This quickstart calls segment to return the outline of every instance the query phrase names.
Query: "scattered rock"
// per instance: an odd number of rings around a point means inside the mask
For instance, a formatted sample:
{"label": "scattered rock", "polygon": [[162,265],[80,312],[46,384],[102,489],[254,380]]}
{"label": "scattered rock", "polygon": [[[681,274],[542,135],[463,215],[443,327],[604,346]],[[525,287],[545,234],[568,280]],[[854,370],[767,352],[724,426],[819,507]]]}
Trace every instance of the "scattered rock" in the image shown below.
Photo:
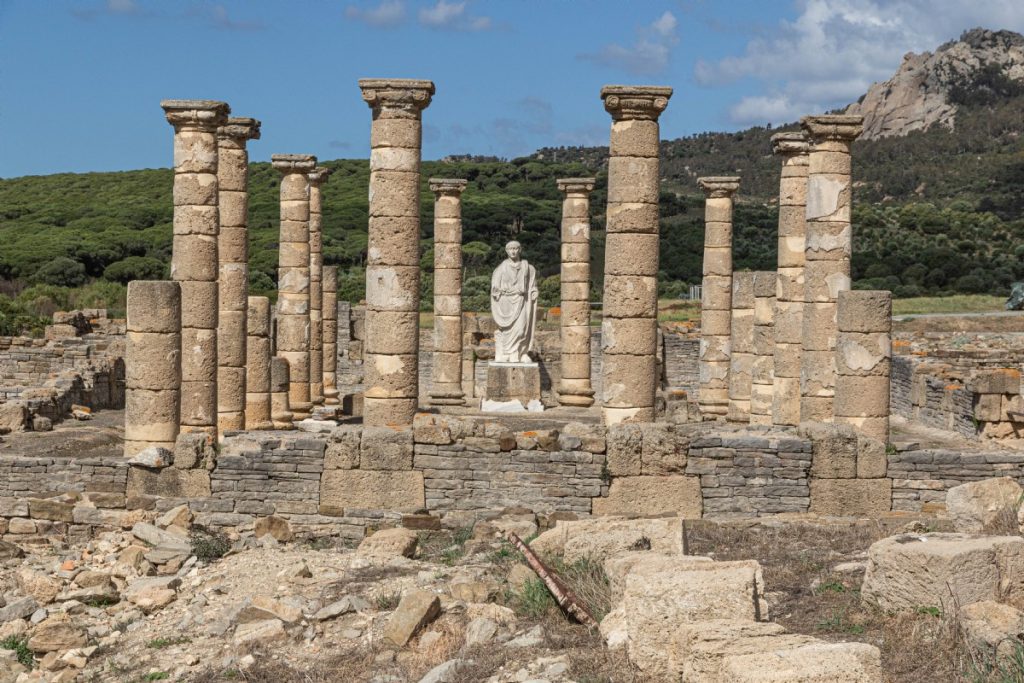
{"label": "scattered rock", "polygon": [[467,625],[465,631],[465,642],[466,646],[482,645],[492,641],[496,637],[498,630],[498,624],[494,621],[485,617],[480,617],[470,621]]}
{"label": "scattered rock", "polygon": [[449,590],[453,598],[465,602],[486,603],[497,593],[498,587],[496,583],[489,581],[476,581],[474,582],[463,582],[453,583],[449,586]]}
{"label": "scattered rock", "polygon": [[987,531],[993,531],[995,526],[1006,527],[997,530],[1002,533],[1010,533],[1017,525],[1017,514],[1024,491],[1011,477],[1001,477],[958,485],[949,489],[946,494],[946,508],[956,531],[966,533],[981,533]]}
{"label": "scattered rock", "polygon": [[234,642],[237,645],[265,644],[285,639],[287,635],[282,621],[278,619],[268,619],[240,624],[235,631]]}
{"label": "scattered rock", "polygon": [[32,615],[40,607],[33,597],[24,597],[10,603],[0,609],[0,623],[8,622],[13,620],[26,619]]}
{"label": "scattered rock", "polygon": [[538,624],[525,633],[514,638],[505,643],[505,647],[516,648],[527,648],[538,647],[544,643],[545,633],[541,626]]}
{"label": "scattered rock", "polygon": [[398,606],[389,618],[384,631],[384,637],[394,644],[400,647],[405,646],[415,633],[427,624],[434,620],[440,613],[440,601],[437,595],[423,590],[414,590],[405,594],[401,599]]}
{"label": "scattered rock", "polygon": [[463,679],[460,676],[460,671],[468,665],[468,662],[458,659],[453,659],[445,662],[430,670],[424,677],[420,679],[419,683],[462,683]]}
{"label": "scattered rock", "polygon": [[193,520],[193,516],[188,505],[185,504],[174,507],[161,515],[156,519],[156,526],[164,530],[174,527],[187,531]]}
{"label": "scattered rock", "polygon": [[54,601],[61,590],[61,582],[49,576],[28,567],[21,567],[15,573],[15,580],[21,592],[30,596],[37,602],[44,605]]}
{"label": "scattered rock", "polygon": [[678,518],[630,519],[618,517],[596,517],[577,521],[559,521],[554,528],[543,533],[529,544],[532,549],[540,555],[562,555],[565,562],[570,564],[584,558],[600,561],[624,551],[647,548],[654,552],[670,555],[682,555],[682,520]]}
{"label": "scattered rock", "polygon": [[14,559],[22,557],[24,555],[24,551],[18,546],[16,544],[0,540],[0,561]]}
{"label": "scattered rock", "polygon": [[39,415],[35,415],[32,420],[32,431],[41,432],[53,431],[53,424],[51,419],[47,417]]}
{"label": "scattered rock", "polygon": [[35,628],[28,642],[28,646],[34,653],[43,654],[48,652],[66,650],[87,645],[87,634],[77,626],[67,614],[56,614],[47,618]]}
{"label": "scattered rock", "polygon": [[999,659],[1011,659],[1024,639],[1024,612],[1011,606],[993,601],[981,601],[961,607],[959,624],[966,638],[976,650]]}
{"label": "scattered rock", "polygon": [[326,606],[317,611],[313,618],[318,621],[323,621],[335,618],[344,614],[360,611],[364,611],[370,609],[370,604],[361,598],[353,596],[346,596],[341,599]]}
{"label": "scattered rock", "polygon": [[140,451],[128,460],[129,465],[145,467],[152,469],[160,469],[171,466],[174,461],[174,453],[167,449],[155,446],[151,446]]}
{"label": "scattered rock", "polygon": [[289,542],[294,538],[294,534],[288,521],[280,517],[273,515],[265,517],[258,518],[255,523],[255,537],[260,538],[268,534],[279,542]]}
{"label": "scattered rock", "polygon": [[290,624],[299,622],[302,617],[301,609],[266,596],[255,596],[246,601],[238,612],[236,619],[239,624],[270,620],[275,618]]}
{"label": "scattered rock", "polygon": [[418,539],[417,534],[410,529],[400,528],[385,529],[378,531],[364,539],[356,551],[361,555],[381,557],[402,556],[411,558],[415,555]]}

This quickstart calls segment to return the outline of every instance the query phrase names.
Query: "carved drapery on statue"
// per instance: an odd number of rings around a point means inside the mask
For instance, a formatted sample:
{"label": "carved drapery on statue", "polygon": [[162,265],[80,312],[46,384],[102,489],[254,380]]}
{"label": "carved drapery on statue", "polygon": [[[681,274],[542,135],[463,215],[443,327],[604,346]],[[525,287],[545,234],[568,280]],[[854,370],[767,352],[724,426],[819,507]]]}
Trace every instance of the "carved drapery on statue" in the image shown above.
{"label": "carved drapery on statue", "polygon": [[491,312],[497,327],[495,335],[495,362],[527,363],[532,362],[528,353],[533,347],[538,289],[535,268],[519,257],[521,248],[518,242],[511,242],[505,247],[509,257],[496,268],[492,276],[491,293]]}

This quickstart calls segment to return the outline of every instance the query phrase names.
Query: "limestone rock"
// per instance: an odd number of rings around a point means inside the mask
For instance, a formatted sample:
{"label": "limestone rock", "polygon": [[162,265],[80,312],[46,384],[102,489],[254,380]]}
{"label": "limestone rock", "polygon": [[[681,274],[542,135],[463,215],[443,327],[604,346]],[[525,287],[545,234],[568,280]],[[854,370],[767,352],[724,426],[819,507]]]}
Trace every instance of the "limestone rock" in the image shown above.
{"label": "limestone rock", "polygon": [[268,534],[279,542],[290,542],[294,537],[294,533],[289,522],[282,518],[275,515],[258,518],[255,523],[255,537],[260,538]]}
{"label": "limestone rock", "polygon": [[176,527],[187,530],[193,520],[193,516],[187,504],[183,504],[175,507],[160,515],[156,520],[156,526],[162,529],[167,529],[170,527]]}
{"label": "limestone rock", "polygon": [[326,606],[317,611],[313,618],[318,621],[325,621],[351,612],[364,611],[370,609],[370,604],[361,598],[354,596],[347,596]]}
{"label": "limestone rock", "polygon": [[48,498],[44,499],[30,498],[29,501],[30,518],[54,521],[69,522],[73,522],[73,505],[61,501],[56,499]]}
{"label": "limestone rock", "polygon": [[137,538],[153,546],[179,549],[183,551],[189,551],[191,548],[188,539],[181,536],[148,523],[142,522],[138,522],[132,528],[132,534]]}
{"label": "limestone rock", "polygon": [[300,622],[302,615],[301,609],[266,596],[258,595],[246,600],[237,613],[236,622],[240,624],[277,619],[289,624]]}
{"label": "limestone rock", "polygon": [[278,619],[268,619],[239,624],[234,635],[234,645],[246,645],[265,644],[283,640],[287,637],[282,621]]}
{"label": "limestone rock", "polygon": [[128,460],[129,464],[133,466],[139,466],[154,469],[161,469],[172,465],[174,461],[174,456],[173,452],[165,448],[155,446],[151,446],[140,451]]}
{"label": "limestone rock", "polygon": [[881,672],[880,653],[877,647],[863,643],[828,643],[818,642],[754,653],[729,655],[722,660],[721,677],[713,680],[731,683],[776,683],[781,681],[807,683],[879,683],[883,680]]}
{"label": "limestone rock", "polygon": [[67,650],[72,648],[85,646],[87,642],[87,634],[77,626],[68,614],[57,614],[47,618],[37,626],[28,642],[28,646],[34,653],[41,654],[53,651]]}
{"label": "limestone rock", "polygon": [[585,558],[601,561],[624,551],[637,550],[648,550],[669,555],[683,555],[681,518],[629,519],[618,517],[601,517],[574,521],[559,521],[554,528],[543,533],[529,544],[532,549],[540,555],[562,555],[565,562],[570,563]]}
{"label": "limestone rock", "polygon": [[471,647],[475,645],[482,645],[491,642],[496,637],[498,630],[498,624],[492,620],[484,617],[480,617],[472,620],[467,624],[465,631],[465,643],[467,647]]}
{"label": "limestone rock", "polygon": [[24,551],[18,546],[16,544],[0,540],[0,561],[14,559],[22,557],[24,555]]}
{"label": "limestone rock", "polygon": [[440,601],[437,595],[423,590],[414,590],[405,594],[385,626],[384,635],[390,642],[400,647],[404,646],[418,630],[435,619],[440,613]]}
{"label": "limestone rock", "polygon": [[61,589],[61,581],[28,567],[21,567],[15,573],[15,580],[21,592],[32,597],[40,604],[44,605],[54,601]]}
{"label": "limestone rock", "polygon": [[414,557],[419,537],[413,531],[402,528],[393,528],[378,531],[367,537],[360,543],[357,552],[362,555],[381,557],[390,557],[395,556]]}
{"label": "limestone rock", "polygon": [[962,484],[948,489],[946,496],[946,508],[956,531],[966,533],[980,533],[993,528],[997,524],[1003,521],[1007,529],[1001,529],[1004,533],[1016,525],[1017,513],[1024,490],[1009,476]]}
{"label": "limestone rock", "polygon": [[873,544],[868,551],[869,561],[862,587],[862,599],[886,610],[912,610],[922,607],[937,607],[948,613],[957,604],[963,605],[986,600],[1002,600],[1019,605],[1024,604],[1024,538],[1017,536],[972,537],[966,534],[931,533],[920,535],[903,534],[880,540]]}
{"label": "limestone rock", "polygon": [[465,668],[469,663],[463,660],[456,659],[446,661],[430,670],[424,677],[420,679],[419,683],[460,683],[464,680],[460,676],[461,670]]}
{"label": "limestone rock", "polygon": [[39,605],[33,597],[25,597],[20,599],[13,601],[0,609],[0,623],[4,623],[27,618],[39,609]]}

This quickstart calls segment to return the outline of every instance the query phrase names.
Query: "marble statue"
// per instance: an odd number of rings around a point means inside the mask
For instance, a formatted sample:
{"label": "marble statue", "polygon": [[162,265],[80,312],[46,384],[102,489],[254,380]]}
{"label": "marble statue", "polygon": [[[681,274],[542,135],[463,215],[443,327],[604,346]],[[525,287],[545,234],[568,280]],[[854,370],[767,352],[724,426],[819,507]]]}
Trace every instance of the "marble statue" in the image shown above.
{"label": "marble statue", "polygon": [[497,267],[492,275],[491,292],[491,312],[497,327],[495,335],[495,363],[533,363],[527,352],[533,348],[538,290],[535,268],[521,257],[521,245],[516,241],[510,241],[505,247],[508,258]]}

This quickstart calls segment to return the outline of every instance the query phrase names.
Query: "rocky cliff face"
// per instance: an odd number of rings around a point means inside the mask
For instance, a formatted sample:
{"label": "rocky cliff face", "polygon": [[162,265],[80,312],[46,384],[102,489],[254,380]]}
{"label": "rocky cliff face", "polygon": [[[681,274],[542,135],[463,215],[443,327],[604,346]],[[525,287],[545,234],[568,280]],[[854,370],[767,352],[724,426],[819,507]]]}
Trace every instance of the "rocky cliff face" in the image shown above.
{"label": "rocky cliff face", "polygon": [[861,101],[847,107],[846,114],[862,114],[865,118],[863,139],[868,139],[905,134],[938,124],[953,127],[958,103],[950,95],[958,89],[970,88],[980,74],[987,69],[996,70],[1011,80],[1024,82],[1024,36],[1010,31],[991,31],[978,28],[965,32],[959,39],[942,45],[933,53],[908,53],[892,78],[885,82],[873,84]]}

